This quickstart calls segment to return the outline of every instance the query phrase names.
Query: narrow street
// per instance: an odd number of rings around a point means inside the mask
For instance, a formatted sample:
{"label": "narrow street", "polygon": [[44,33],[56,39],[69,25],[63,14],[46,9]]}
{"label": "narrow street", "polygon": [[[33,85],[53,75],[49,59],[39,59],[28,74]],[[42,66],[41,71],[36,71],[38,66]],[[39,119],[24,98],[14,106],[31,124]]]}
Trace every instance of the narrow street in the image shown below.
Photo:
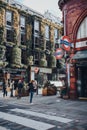
{"label": "narrow street", "polygon": [[87,128],[87,105],[86,101],[74,100],[65,100],[58,97],[58,95],[54,96],[48,96],[36,95],[35,93],[33,100],[33,104],[30,104],[29,101],[29,97],[23,97],[20,99],[15,98],[17,97],[9,98],[10,97],[5,98],[1,97],[0,100],[0,130],[86,130]]}

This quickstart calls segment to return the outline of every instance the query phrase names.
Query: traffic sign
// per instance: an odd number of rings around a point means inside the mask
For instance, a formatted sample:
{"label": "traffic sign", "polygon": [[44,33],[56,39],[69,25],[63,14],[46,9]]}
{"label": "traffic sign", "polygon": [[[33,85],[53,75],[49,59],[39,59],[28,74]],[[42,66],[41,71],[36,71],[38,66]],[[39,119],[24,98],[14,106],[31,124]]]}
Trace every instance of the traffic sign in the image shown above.
{"label": "traffic sign", "polygon": [[60,48],[58,48],[55,53],[56,60],[57,59],[61,59],[63,56],[63,50]]}
{"label": "traffic sign", "polygon": [[70,47],[71,45],[70,40],[68,36],[63,36],[61,42],[62,45],[63,43],[62,47],[63,45],[64,50],[69,51],[70,51]]}

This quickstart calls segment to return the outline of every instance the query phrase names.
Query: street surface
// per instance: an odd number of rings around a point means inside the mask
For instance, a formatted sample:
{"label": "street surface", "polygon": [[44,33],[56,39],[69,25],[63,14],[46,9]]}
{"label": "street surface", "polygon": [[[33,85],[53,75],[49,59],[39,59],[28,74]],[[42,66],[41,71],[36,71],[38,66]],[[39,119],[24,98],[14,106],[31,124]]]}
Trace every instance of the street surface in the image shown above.
{"label": "street surface", "polygon": [[29,97],[22,97],[21,99],[17,99],[16,97],[11,98],[9,97],[6,98],[0,97],[0,130],[87,130],[87,103],[86,101],[74,100],[65,100],[58,97],[58,95],[54,96],[48,96],[36,95],[35,93],[33,100],[33,104],[30,104],[29,101]]}

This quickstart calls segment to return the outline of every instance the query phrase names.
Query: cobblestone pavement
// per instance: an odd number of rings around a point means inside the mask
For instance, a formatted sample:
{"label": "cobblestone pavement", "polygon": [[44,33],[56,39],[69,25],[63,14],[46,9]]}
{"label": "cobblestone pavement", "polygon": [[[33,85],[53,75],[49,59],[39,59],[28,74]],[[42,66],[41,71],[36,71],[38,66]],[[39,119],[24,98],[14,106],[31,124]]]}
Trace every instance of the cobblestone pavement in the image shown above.
{"label": "cobblestone pavement", "polygon": [[[23,97],[20,99],[15,98],[17,97],[9,98],[11,97],[3,98],[1,96],[0,101],[0,130],[87,130],[87,101],[75,100],[65,100],[58,97],[58,95],[54,96],[47,96],[37,95],[35,94],[33,99],[33,103],[32,106],[29,102],[29,97]],[[30,124],[28,123],[22,122],[22,120],[25,120],[26,122],[28,121],[33,123]],[[35,121],[36,127],[34,127],[33,122],[34,121]],[[21,121],[21,122],[20,123],[17,119],[20,119]],[[10,118],[5,118],[8,116]],[[27,110],[27,114],[26,112]],[[27,125],[29,124],[29,126]],[[16,122],[15,120],[16,119]],[[31,119],[33,120],[30,120]],[[41,124],[42,123],[44,124]]]}

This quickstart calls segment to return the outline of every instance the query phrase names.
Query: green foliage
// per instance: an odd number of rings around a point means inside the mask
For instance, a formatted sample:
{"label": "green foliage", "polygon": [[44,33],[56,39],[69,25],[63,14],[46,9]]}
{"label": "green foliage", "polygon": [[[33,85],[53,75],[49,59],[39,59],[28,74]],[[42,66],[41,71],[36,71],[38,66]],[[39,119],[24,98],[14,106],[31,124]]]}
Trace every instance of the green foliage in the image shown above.
{"label": "green foliage", "polygon": [[0,28],[0,44],[2,44],[4,40],[4,36],[3,38],[4,32],[4,26],[3,26],[1,27]]}
{"label": "green foliage", "polygon": [[47,67],[47,60],[45,58],[41,58],[39,64],[40,66]]}

